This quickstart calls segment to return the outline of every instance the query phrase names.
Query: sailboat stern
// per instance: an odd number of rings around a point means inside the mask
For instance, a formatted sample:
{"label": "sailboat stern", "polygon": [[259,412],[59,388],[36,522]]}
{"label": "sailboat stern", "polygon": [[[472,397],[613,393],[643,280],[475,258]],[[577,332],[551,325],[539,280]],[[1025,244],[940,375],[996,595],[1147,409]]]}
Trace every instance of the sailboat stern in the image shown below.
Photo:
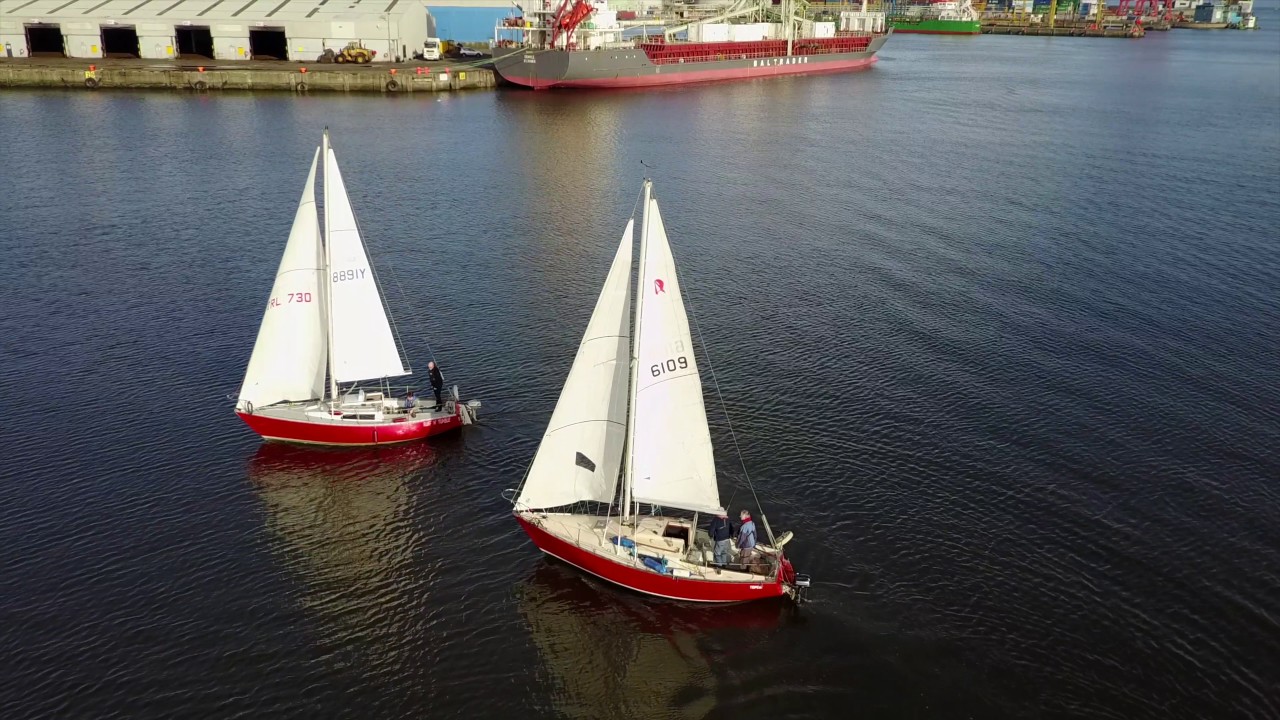
{"label": "sailboat stern", "polygon": [[452,413],[456,413],[463,425],[472,425],[479,421],[479,409],[483,406],[480,400],[473,400],[462,401],[457,384],[450,387],[451,403],[446,404],[446,410]]}
{"label": "sailboat stern", "polygon": [[808,591],[811,585],[811,580],[810,576],[796,573],[789,559],[780,554],[779,559],[778,579],[791,599],[798,604],[803,604],[807,599]]}
{"label": "sailboat stern", "polygon": [[[795,537],[792,531],[786,531],[775,538],[772,545],[757,545],[757,551],[772,556],[776,559],[777,578],[788,596],[798,604],[802,604],[806,601],[811,582],[810,576],[797,573],[789,559],[785,555],[783,547]],[[762,514],[761,519],[767,526],[767,519]]]}

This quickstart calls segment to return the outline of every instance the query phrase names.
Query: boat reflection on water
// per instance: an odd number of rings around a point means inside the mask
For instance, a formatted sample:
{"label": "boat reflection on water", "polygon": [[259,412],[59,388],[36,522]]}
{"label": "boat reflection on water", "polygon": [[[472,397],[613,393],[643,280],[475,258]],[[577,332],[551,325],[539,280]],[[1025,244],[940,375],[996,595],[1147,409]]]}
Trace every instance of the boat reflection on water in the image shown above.
{"label": "boat reflection on water", "polygon": [[572,718],[637,717],[703,718],[720,705],[722,674],[715,670],[735,656],[747,653],[795,612],[781,600],[730,605],[702,606],[655,600],[623,591],[550,558],[539,561],[538,566],[517,588],[517,601],[543,662],[557,712]]}
{"label": "boat reflection on water", "polygon": [[265,442],[248,463],[248,476],[264,504],[269,542],[284,567],[298,581],[300,605],[307,616],[318,625],[322,649],[336,654],[340,663],[355,655],[365,662],[405,663],[402,651],[422,629],[418,605],[425,593],[420,585],[430,581],[430,570],[424,571],[419,553],[424,544],[421,529],[414,524],[412,508],[423,484],[416,479],[439,459],[439,448],[421,443],[370,449],[320,449]]}

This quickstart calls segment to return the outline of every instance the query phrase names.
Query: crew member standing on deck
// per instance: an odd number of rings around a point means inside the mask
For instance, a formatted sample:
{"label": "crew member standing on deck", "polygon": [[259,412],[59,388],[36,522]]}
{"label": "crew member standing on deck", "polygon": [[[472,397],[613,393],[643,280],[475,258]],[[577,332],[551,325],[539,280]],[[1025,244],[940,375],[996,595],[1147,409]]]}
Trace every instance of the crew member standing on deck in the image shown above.
{"label": "crew member standing on deck", "polygon": [[720,568],[726,566],[730,560],[731,542],[733,531],[726,512],[723,508],[718,508],[709,524],[708,531],[714,544],[713,555],[713,564]]}
{"label": "crew member standing on deck", "polygon": [[755,553],[756,539],[756,528],[749,512],[745,509],[739,514],[742,522],[739,528],[737,543],[739,552],[739,563],[745,566],[749,563]]}
{"label": "crew member standing on deck", "polygon": [[433,388],[436,402],[435,410],[438,411],[442,408],[442,399],[443,377],[440,370],[434,361],[428,364],[430,375],[430,381]]}

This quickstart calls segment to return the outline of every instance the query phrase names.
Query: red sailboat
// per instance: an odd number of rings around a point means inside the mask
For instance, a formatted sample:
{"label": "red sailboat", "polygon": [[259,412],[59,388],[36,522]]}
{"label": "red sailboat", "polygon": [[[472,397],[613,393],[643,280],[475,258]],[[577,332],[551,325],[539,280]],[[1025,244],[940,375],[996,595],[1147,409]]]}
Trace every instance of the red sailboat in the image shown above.
{"label": "red sailboat", "polygon": [[630,316],[633,219],[629,221],[544,437],[514,500],[514,516],[540,550],[605,580],[642,593],[671,599],[712,603],[737,602],[786,596],[801,600],[810,578],[796,574],[783,549],[792,533],[775,538],[761,512],[765,542],[745,553],[734,548],[729,563],[715,564],[709,534],[699,528],[698,516],[723,513],[699,373],[673,256],[650,182],[644,181],[639,270],[634,325]]}
{"label": "red sailboat", "polygon": [[[409,388],[392,389],[387,380],[412,373],[404,362],[336,160],[326,128],[321,147],[316,151],[236,403],[236,415],[265,439],[325,445],[373,445],[411,441],[458,428],[474,421],[479,401],[462,402],[454,385],[441,405],[409,396]],[[317,166],[323,168],[323,233],[316,207],[315,186]]]}

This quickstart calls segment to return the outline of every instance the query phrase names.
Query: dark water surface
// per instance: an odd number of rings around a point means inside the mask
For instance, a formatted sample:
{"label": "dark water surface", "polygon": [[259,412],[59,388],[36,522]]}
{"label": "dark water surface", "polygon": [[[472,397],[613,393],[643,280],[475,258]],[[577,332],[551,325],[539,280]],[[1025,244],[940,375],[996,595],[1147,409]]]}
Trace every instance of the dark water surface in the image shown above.
{"label": "dark water surface", "polygon": [[[8,92],[0,96],[1,395],[6,399],[0,479],[0,714],[5,718],[398,717],[1278,718],[1280,707],[1280,15],[1267,14],[1258,33],[1153,33],[1143,40],[895,37],[872,72],[638,93],[475,93],[427,99]],[[539,441],[640,183],[647,162],[743,453],[774,527],[794,529],[793,561],[816,578],[811,605],[689,609],[616,592],[541,558],[510,518],[500,492],[517,484]],[[434,443],[380,450],[324,451],[261,444],[230,412],[313,149],[327,123],[415,367],[435,356],[466,394],[485,401],[485,423]],[[718,401],[708,397],[726,502],[748,505]]]}

